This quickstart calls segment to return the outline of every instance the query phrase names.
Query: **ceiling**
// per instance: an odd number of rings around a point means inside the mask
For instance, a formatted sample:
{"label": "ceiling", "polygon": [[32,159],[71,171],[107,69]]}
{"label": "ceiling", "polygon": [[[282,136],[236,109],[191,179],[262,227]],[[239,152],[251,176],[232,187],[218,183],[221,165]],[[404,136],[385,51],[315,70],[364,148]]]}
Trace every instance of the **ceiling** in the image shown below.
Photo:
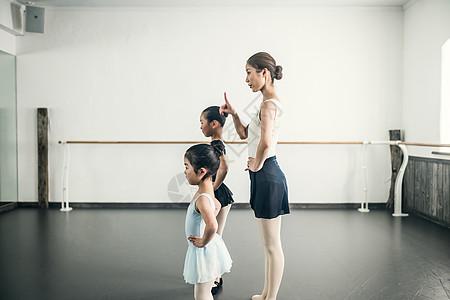
{"label": "ceiling", "polygon": [[[401,7],[416,0],[31,0],[36,6],[47,7],[70,7],[74,8],[79,7],[153,7],[276,7],[309,6],[332,7]],[[19,2],[25,4],[29,1],[19,0]]]}

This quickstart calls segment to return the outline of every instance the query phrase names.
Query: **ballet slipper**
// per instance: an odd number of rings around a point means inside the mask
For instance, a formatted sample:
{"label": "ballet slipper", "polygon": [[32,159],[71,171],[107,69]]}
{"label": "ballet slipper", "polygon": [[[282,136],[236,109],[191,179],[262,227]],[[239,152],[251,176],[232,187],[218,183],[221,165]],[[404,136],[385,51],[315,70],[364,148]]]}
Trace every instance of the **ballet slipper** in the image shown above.
{"label": "ballet slipper", "polygon": [[252,300],[266,300],[264,299],[266,298],[261,295],[253,295],[252,298]]}

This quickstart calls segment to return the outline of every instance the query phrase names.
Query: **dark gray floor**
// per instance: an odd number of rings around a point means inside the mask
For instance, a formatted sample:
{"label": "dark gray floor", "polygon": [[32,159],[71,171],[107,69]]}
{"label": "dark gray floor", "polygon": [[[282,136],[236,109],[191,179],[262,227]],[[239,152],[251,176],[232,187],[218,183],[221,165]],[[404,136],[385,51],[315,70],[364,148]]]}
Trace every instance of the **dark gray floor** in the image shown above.
{"label": "dark gray floor", "polygon": [[[193,286],[184,283],[182,273],[186,244],[184,237],[184,225],[185,209],[77,209],[68,213],[53,210],[21,209],[0,214],[0,300],[36,299],[193,299]],[[291,215],[284,217],[282,235],[286,260],[285,274],[278,299],[450,299],[450,230],[416,217],[394,218],[386,211],[371,211],[368,215],[352,210],[293,210]],[[224,238],[234,262],[232,272],[224,277],[225,283],[223,292],[215,298],[224,300],[247,299],[262,289],[264,266],[263,253],[256,220],[249,209],[232,209],[229,218]]]}

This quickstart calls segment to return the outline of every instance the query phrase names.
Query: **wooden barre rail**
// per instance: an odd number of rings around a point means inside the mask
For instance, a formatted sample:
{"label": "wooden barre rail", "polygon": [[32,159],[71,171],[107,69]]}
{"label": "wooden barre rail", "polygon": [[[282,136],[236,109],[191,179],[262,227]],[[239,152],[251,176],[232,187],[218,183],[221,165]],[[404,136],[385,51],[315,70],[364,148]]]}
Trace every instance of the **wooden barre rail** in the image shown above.
{"label": "wooden barre rail", "polygon": [[[110,144],[188,144],[209,143],[206,141],[64,141],[59,141],[58,144]],[[337,145],[370,144],[380,144],[380,142],[373,142],[369,141],[365,142],[364,141],[348,142],[285,142],[281,141],[277,144],[302,145]],[[416,143],[402,142],[398,142],[398,144],[403,145],[412,146],[435,147],[450,147],[450,144],[428,143]],[[225,141],[226,144],[247,144],[247,142],[243,141]],[[394,142],[392,141],[386,142],[386,144]]]}
{"label": "wooden barre rail", "polygon": [[[68,144],[191,144],[206,143],[210,143],[207,141],[68,141],[64,142],[59,140],[59,144],[67,143]],[[278,142],[278,144],[363,144],[363,142]],[[243,141],[224,141],[224,143],[229,144],[246,144],[249,142]]]}

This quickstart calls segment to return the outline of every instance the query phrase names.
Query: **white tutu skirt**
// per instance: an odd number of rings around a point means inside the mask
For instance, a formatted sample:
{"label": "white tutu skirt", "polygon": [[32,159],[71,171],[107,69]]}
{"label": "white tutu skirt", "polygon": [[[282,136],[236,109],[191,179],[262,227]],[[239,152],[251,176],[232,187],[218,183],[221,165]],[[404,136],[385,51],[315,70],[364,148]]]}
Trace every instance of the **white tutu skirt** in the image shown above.
{"label": "white tutu skirt", "polygon": [[231,272],[232,260],[224,242],[220,236],[217,233],[215,236],[205,247],[201,248],[195,247],[190,241],[186,255],[183,274],[186,283],[193,284],[208,282],[225,273]]}

